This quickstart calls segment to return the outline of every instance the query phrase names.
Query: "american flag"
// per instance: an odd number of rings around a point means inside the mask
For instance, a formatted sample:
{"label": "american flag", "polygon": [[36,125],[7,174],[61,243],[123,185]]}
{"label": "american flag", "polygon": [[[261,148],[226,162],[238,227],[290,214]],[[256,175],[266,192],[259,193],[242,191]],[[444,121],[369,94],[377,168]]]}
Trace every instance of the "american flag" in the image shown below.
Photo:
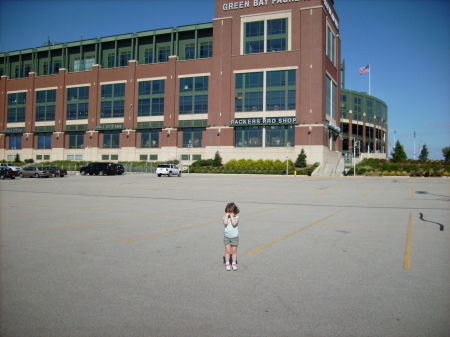
{"label": "american flag", "polygon": [[368,64],[367,66],[359,68],[360,75],[365,74],[370,72],[370,67]]}

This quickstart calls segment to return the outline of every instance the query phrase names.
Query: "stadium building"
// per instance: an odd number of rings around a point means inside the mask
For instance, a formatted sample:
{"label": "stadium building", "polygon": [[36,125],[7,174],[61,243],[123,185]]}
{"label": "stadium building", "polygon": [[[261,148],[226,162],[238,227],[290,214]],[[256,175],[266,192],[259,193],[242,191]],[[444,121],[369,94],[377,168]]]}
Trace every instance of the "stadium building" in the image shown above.
{"label": "stadium building", "polygon": [[[217,150],[225,161],[232,159],[295,159],[303,148],[310,162],[337,164],[341,159],[343,149],[352,149],[353,136],[364,145],[361,149],[385,150],[381,130],[386,131],[387,125],[380,123],[376,102],[370,113],[361,114],[364,108],[345,103],[363,94],[341,90],[341,43],[339,33],[339,20],[331,0],[254,0],[233,2],[216,0],[215,18],[212,22],[62,43],[52,43],[36,48],[0,53],[0,159],[13,160],[18,152],[21,159],[49,160],[106,161],[163,161],[177,158],[181,161],[213,158]],[[363,102],[370,101],[369,96],[363,95]],[[366,131],[366,126],[376,131]]]}

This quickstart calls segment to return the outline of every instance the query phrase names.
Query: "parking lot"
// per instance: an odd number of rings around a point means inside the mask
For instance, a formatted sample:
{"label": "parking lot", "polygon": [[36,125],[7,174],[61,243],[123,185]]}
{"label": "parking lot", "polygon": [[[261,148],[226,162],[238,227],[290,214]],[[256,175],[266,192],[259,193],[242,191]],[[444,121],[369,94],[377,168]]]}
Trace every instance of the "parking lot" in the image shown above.
{"label": "parking lot", "polygon": [[[159,177],[149,174],[114,176],[69,175],[63,178],[2,180],[0,184],[1,208],[1,336],[65,337],[92,336],[420,336],[450,336],[450,180],[443,178],[331,178],[315,177],[184,174],[180,177]],[[240,244],[238,250],[238,271],[225,271],[222,260],[224,250],[222,218],[226,204],[232,201],[240,208]]]}

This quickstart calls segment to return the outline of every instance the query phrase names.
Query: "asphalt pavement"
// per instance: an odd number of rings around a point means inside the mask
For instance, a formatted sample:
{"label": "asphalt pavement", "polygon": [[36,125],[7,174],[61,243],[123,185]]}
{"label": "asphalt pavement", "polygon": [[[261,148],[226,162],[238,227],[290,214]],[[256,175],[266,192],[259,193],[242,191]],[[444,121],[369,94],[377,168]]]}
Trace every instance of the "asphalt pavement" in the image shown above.
{"label": "asphalt pavement", "polygon": [[[369,178],[349,177],[337,178],[247,175],[214,175],[184,174],[180,177],[159,177],[149,174],[128,174],[121,176],[88,176],[70,175],[63,178],[20,178],[0,181],[1,265],[1,336],[64,337],[107,336],[346,336],[450,336],[450,180],[445,178],[414,178],[392,177]],[[237,271],[226,271],[222,261],[224,255],[222,218],[226,204],[232,201],[240,208],[240,240]]]}

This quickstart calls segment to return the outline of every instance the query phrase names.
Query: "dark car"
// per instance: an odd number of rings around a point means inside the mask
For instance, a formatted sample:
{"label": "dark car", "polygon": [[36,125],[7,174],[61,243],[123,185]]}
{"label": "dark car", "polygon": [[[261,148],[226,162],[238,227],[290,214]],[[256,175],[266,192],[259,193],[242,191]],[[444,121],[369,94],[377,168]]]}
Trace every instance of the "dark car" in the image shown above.
{"label": "dark car", "polygon": [[122,164],[116,163],[115,165],[114,163],[116,170],[116,174],[120,175],[124,174],[125,170],[124,171],[124,166]]}
{"label": "dark car", "polygon": [[50,167],[46,167],[44,168],[52,172],[52,177],[57,177],[55,176],[64,177],[66,174],[67,176],[67,170],[57,167],[52,166]]}
{"label": "dark car", "polygon": [[91,163],[84,167],[80,167],[80,174],[83,175],[101,175],[99,176],[108,175],[115,175],[116,173],[116,168],[114,163],[106,163],[99,162],[95,163]]}
{"label": "dark car", "polygon": [[5,178],[15,179],[19,174],[20,173],[9,168],[2,167],[0,170],[0,179],[7,179]]}

